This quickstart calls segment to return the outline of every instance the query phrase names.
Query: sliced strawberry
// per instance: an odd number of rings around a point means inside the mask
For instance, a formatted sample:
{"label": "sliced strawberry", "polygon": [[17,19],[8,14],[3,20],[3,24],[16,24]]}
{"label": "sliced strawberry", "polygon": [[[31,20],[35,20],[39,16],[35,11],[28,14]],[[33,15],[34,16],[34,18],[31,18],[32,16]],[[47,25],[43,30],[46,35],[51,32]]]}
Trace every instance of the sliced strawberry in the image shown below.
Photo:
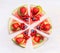
{"label": "sliced strawberry", "polygon": [[21,7],[20,9],[20,13],[24,15],[27,10],[26,7]]}
{"label": "sliced strawberry", "polygon": [[18,23],[14,23],[13,25],[12,23],[12,27],[15,29],[19,27],[19,24]]}
{"label": "sliced strawberry", "polygon": [[39,11],[40,10],[36,7],[34,7],[32,11],[33,15],[36,15]]}
{"label": "sliced strawberry", "polygon": [[16,43],[19,44],[23,41],[23,38],[19,37],[20,38],[16,38]]}
{"label": "sliced strawberry", "polygon": [[51,26],[50,24],[46,24],[45,26],[45,30],[48,30],[46,31],[50,30]]}
{"label": "sliced strawberry", "polygon": [[24,38],[27,40],[31,37],[27,35],[24,35]]}
{"label": "sliced strawberry", "polygon": [[26,40],[30,38],[28,35],[28,31],[25,31],[24,33],[24,37]]}
{"label": "sliced strawberry", "polygon": [[44,37],[40,35],[38,36],[34,36],[34,40],[37,42],[42,42],[40,41],[44,40]]}
{"label": "sliced strawberry", "polygon": [[36,36],[37,32],[35,30],[31,30],[31,36]]}
{"label": "sliced strawberry", "polygon": [[32,19],[32,21],[36,21],[39,20],[39,17],[34,16],[30,19]]}
{"label": "sliced strawberry", "polygon": [[45,24],[41,26],[41,29],[46,31],[50,30],[51,26],[50,24]]}
{"label": "sliced strawberry", "polygon": [[39,42],[40,42],[40,37],[38,36],[34,36],[34,41]]}
{"label": "sliced strawberry", "polygon": [[25,21],[29,21],[28,18],[29,20],[29,16],[27,15],[22,16],[20,17]]}
{"label": "sliced strawberry", "polygon": [[28,27],[23,23],[21,23],[19,27],[23,30]]}
{"label": "sliced strawberry", "polygon": [[28,30],[24,32],[23,35],[25,37],[22,37],[26,40],[30,38],[30,36],[28,36]]}
{"label": "sliced strawberry", "polygon": [[19,29],[19,24],[18,23],[14,23],[13,25],[12,23],[11,29],[14,31],[19,30],[18,27]]}

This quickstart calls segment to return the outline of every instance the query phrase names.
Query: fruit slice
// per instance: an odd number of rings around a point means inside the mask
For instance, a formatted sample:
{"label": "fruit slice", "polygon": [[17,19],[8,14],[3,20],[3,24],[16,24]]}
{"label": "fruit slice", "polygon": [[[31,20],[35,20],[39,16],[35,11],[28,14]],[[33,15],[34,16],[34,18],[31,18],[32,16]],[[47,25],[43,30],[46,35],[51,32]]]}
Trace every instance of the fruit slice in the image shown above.
{"label": "fruit slice", "polygon": [[22,16],[25,15],[27,11],[26,7],[22,6],[24,7],[19,8],[19,11],[21,12],[19,12]]}
{"label": "fruit slice", "polygon": [[[48,39],[47,37],[41,35],[41,34],[38,33],[38,32],[32,29],[31,31],[31,34],[30,34],[32,39],[32,44],[34,48],[41,46],[42,44],[44,44]],[[33,36],[32,36],[33,33]],[[36,32],[36,33],[35,32]],[[35,34],[34,33],[35,33]]]}
{"label": "fruit slice", "polygon": [[17,18],[22,20],[27,23],[29,23],[29,18],[27,6],[22,6],[20,7],[19,7],[13,11],[13,15],[17,17]]}
{"label": "fruit slice", "polygon": [[11,40],[13,40],[13,42],[14,42],[18,45],[24,48],[26,47],[27,42],[29,38],[28,34],[28,30],[24,31],[23,33],[19,34]]}
{"label": "fruit slice", "polygon": [[31,6],[30,9],[30,24],[31,24],[39,20],[40,20],[40,19],[45,13],[42,9],[42,7],[40,6]]}
{"label": "fruit slice", "polygon": [[9,33],[13,33],[18,31],[26,29],[28,27],[23,23],[21,23],[16,20],[12,18],[10,18],[9,23]]}
{"label": "fruit slice", "polygon": [[47,17],[45,20],[38,24],[35,28],[39,30],[44,32],[45,33],[50,34],[52,31],[52,27],[51,22]]}

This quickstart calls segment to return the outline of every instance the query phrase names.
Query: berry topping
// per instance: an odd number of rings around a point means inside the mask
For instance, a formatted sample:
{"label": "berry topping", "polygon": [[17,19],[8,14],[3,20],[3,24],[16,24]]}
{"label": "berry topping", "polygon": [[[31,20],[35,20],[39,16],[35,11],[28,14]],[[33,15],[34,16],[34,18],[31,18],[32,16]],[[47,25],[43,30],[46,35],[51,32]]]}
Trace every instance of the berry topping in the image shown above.
{"label": "berry topping", "polygon": [[32,11],[33,15],[36,15],[39,11],[40,10],[36,7],[34,7]]}
{"label": "berry topping", "polygon": [[34,36],[34,40],[37,42],[42,42],[44,39],[44,37],[38,34],[37,36]]}
{"label": "berry topping", "polygon": [[20,38],[16,38],[16,43],[19,44],[23,41],[23,38],[19,37]]}
{"label": "berry topping", "polygon": [[27,35],[28,33],[28,31],[25,31],[24,34]]}
{"label": "berry topping", "polygon": [[39,20],[39,17],[33,17],[31,18],[34,22],[35,21]]}
{"label": "berry topping", "polygon": [[31,36],[36,36],[37,32],[36,31],[32,29],[31,32]]}
{"label": "berry topping", "polygon": [[13,23],[15,24],[12,24],[11,30],[14,31],[21,29],[19,28],[19,24],[17,23]]}
{"label": "berry topping", "polygon": [[18,23],[14,23],[13,25],[12,23],[12,27],[15,29],[16,29],[20,26],[19,25]]}
{"label": "berry topping", "polygon": [[20,9],[20,13],[22,14],[26,14],[24,13],[27,11],[26,7],[21,7]]}
{"label": "berry topping", "polygon": [[21,17],[24,21],[28,21],[29,17],[28,15],[23,15],[25,16],[21,16]]}
{"label": "berry topping", "polygon": [[26,39],[26,40],[30,38],[28,35],[28,31],[26,31],[22,34],[24,35],[24,39]]}
{"label": "berry topping", "polygon": [[30,36],[26,35],[24,35],[24,37],[26,40],[30,38]]}
{"label": "berry topping", "polygon": [[50,30],[51,26],[50,24],[45,24],[41,26],[41,29],[46,31]]}
{"label": "berry topping", "polygon": [[40,37],[38,36],[34,36],[34,40],[37,42],[40,42]]}
{"label": "berry topping", "polygon": [[45,30],[48,30],[46,31],[50,30],[51,26],[50,24],[46,24],[45,26]]}
{"label": "berry topping", "polygon": [[40,26],[39,25],[35,27],[38,28],[36,29],[40,30]]}
{"label": "berry topping", "polygon": [[23,23],[21,23],[20,26],[21,29],[23,30],[28,27]]}

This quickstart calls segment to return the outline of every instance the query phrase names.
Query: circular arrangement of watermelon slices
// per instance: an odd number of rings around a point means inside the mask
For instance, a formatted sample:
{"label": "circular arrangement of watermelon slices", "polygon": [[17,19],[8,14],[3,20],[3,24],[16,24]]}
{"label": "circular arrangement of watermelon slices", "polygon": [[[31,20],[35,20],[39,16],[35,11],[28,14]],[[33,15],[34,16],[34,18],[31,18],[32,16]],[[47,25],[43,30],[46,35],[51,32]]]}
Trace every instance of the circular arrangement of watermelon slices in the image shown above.
{"label": "circular arrangement of watermelon slices", "polygon": [[13,11],[12,16],[9,20],[9,29],[8,27],[9,31],[10,34],[16,33],[15,37],[12,38],[12,41],[18,45],[24,48],[25,48],[27,43],[28,43],[29,38],[31,38],[32,44],[32,45],[34,48],[38,47],[42,45],[48,40],[49,34],[51,34],[52,30],[52,27],[50,19],[48,17],[44,11],[41,6],[37,5],[30,5],[29,9],[28,6],[24,5],[22,6],[21,6],[17,8]]}

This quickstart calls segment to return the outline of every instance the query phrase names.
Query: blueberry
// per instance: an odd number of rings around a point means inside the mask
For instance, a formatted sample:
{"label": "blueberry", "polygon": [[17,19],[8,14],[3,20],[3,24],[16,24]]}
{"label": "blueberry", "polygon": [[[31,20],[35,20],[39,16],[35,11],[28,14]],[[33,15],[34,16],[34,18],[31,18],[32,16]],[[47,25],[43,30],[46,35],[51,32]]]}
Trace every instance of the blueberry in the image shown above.
{"label": "blueberry", "polygon": [[23,32],[26,34],[28,34],[28,31]]}
{"label": "blueberry", "polygon": [[33,16],[32,19],[34,22],[36,20]]}
{"label": "blueberry", "polygon": [[28,18],[24,19],[27,21],[28,21]]}
{"label": "blueberry", "polygon": [[27,26],[24,26],[24,28],[27,28]]}
{"label": "blueberry", "polygon": [[33,28],[31,31],[32,32],[34,32]]}
{"label": "blueberry", "polygon": [[39,30],[40,28],[40,26],[35,27]]}

